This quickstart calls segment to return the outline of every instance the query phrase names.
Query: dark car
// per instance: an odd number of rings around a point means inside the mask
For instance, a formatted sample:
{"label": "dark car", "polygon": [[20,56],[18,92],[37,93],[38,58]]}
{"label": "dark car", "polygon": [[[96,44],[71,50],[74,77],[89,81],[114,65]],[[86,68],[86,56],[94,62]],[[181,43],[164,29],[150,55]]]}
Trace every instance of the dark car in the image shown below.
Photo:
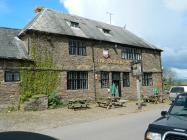
{"label": "dark car", "polygon": [[17,131],[7,131],[3,132],[0,132],[0,140],[59,140],[55,138],[53,138],[53,137],[38,133],[31,132]]}
{"label": "dark car", "polygon": [[147,130],[145,134],[145,140],[187,140],[187,95],[186,93],[184,94],[179,94],[171,106],[168,112],[166,111],[162,111],[161,114],[162,117],[161,117],[149,125]]}

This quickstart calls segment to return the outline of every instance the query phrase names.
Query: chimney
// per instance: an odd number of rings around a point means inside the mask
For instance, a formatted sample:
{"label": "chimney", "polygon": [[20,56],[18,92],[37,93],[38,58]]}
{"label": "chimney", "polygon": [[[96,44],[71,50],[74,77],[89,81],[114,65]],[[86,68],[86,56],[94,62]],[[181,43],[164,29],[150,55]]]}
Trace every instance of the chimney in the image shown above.
{"label": "chimney", "polygon": [[34,9],[36,14],[41,12],[42,11],[44,7],[40,6],[36,6],[38,7],[34,7],[36,8]]}

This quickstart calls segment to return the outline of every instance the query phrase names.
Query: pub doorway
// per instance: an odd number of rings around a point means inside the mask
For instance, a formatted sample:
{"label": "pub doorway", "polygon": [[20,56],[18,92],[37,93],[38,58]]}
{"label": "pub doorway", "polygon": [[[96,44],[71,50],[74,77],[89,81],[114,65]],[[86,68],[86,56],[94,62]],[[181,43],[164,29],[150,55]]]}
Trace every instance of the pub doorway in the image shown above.
{"label": "pub doorway", "polygon": [[118,95],[117,96],[121,97],[121,82],[120,78],[121,80],[120,73],[121,72],[112,72],[112,84],[116,84],[114,85],[118,87],[117,90],[118,88],[118,94],[117,92]]}

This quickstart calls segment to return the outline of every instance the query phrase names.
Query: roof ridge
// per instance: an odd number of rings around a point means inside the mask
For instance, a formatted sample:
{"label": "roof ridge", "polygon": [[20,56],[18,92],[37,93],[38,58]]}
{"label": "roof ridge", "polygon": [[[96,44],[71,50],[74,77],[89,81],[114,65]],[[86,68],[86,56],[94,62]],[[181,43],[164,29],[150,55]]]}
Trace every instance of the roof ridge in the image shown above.
{"label": "roof ridge", "polygon": [[109,26],[111,26],[123,29],[125,30],[127,30],[123,28],[125,27],[118,26],[113,24],[106,23],[108,22],[101,21],[94,19],[92,19],[81,16],[75,14],[65,13],[62,12],[51,8],[44,7],[44,9],[50,10],[51,11],[56,12],[60,14],[63,14],[77,17],[81,19],[84,19],[96,22],[108,25]]}
{"label": "roof ridge", "polygon": [[31,20],[21,31],[18,35],[19,36],[24,32],[28,29],[26,28],[30,28],[35,21],[42,15],[43,15],[43,13],[48,9],[44,7],[41,12],[40,11],[37,15],[36,13],[35,15]]}
{"label": "roof ridge", "polygon": [[[128,30],[123,27],[106,23],[101,21],[99,21],[92,19],[87,18],[72,14],[67,13],[62,11],[58,11],[50,8],[44,7],[43,7],[39,13],[35,15],[33,19],[25,26],[19,34],[19,36],[28,30],[36,30],[40,31],[53,33],[66,35],[82,37],[84,38],[101,40],[106,41],[131,45],[147,48],[154,49],[158,49],[156,46],[146,41],[140,37]],[[81,27],[85,35],[81,35],[83,33],[72,30],[66,21],[66,20],[70,20],[81,23]],[[106,29],[112,30],[111,34],[114,36],[112,38],[108,37],[98,30],[97,27],[101,28]],[[113,31],[114,34],[112,34]]]}
{"label": "roof ridge", "polygon": [[[62,14],[73,16],[84,19],[91,21],[93,21],[99,23],[105,24],[113,27],[116,27],[124,31],[126,31],[132,34],[143,41],[145,40],[143,39],[140,37],[139,37],[132,32],[125,28],[120,26],[115,25],[100,21],[93,19],[86,18],[78,15],[73,14],[65,13],[60,12],[54,9],[49,8],[45,7],[47,10],[48,10]],[[146,44],[148,44],[147,42]]]}

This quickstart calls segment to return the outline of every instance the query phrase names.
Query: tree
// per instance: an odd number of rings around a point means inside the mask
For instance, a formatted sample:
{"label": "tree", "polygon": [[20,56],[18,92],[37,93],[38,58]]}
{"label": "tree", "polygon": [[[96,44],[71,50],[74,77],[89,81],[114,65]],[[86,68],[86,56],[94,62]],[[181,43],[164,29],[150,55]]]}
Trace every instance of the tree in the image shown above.
{"label": "tree", "polygon": [[176,76],[176,72],[172,69],[171,68],[169,69],[164,69],[163,71],[163,75],[164,89],[169,89],[173,84],[174,86]]}

